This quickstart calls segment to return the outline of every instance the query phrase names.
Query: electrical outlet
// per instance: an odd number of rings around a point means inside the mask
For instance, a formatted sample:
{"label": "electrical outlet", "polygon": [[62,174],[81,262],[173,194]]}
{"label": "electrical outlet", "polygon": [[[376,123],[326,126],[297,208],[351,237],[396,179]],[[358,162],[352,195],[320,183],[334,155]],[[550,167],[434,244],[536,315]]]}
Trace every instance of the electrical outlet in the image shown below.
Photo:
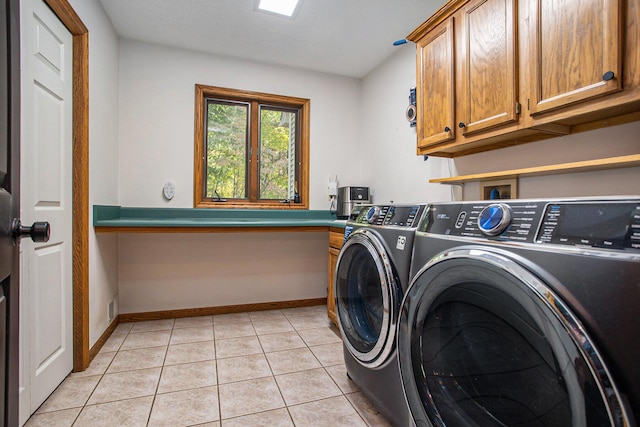
{"label": "electrical outlet", "polygon": [[328,195],[331,196],[337,196],[337,182],[333,181],[329,181],[328,184]]}

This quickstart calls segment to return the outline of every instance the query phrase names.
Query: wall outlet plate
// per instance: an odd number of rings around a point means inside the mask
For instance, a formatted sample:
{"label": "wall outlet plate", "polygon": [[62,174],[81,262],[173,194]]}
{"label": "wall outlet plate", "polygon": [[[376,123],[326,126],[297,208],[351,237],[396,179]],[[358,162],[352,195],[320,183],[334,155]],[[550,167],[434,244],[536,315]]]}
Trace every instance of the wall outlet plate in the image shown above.
{"label": "wall outlet plate", "polygon": [[329,181],[331,182],[328,182],[328,192],[329,196],[336,196],[337,194],[337,182],[333,181]]}

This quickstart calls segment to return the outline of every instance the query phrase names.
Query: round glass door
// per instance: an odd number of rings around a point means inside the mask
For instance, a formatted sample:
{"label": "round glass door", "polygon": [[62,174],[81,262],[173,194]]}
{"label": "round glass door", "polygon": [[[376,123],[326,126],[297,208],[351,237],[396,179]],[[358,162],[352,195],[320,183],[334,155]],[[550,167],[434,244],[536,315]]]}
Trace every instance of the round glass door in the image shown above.
{"label": "round glass door", "polygon": [[369,367],[376,367],[385,362],[395,345],[395,333],[399,304],[397,280],[383,244],[374,234],[367,230],[358,230],[349,236],[341,251],[337,262],[335,284],[336,308],[343,340],[348,350],[360,363]]}
{"label": "round glass door", "polygon": [[435,257],[415,277],[404,300],[399,321],[398,350],[401,373],[410,410],[418,427],[450,426],[559,426],[625,426],[630,425],[620,396],[599,354],[579,321],[546,284],[506,253],[481,249],[458,249]]}

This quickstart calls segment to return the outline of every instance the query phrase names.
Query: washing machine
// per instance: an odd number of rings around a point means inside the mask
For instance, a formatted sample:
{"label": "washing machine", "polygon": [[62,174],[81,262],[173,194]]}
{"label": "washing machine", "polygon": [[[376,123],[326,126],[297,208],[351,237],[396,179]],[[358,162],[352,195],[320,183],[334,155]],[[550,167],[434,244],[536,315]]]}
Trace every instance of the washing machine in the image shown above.
{"label": "washing machine", "polygon": [[344,356],[347,373],[376,408],[396,427],[408,427],[410,420],[401,385],[395,343],[397,321],[402,298],[408,286],[415,229],[425,209],[425,205],[366,205],[359,207],[347,224],[345,230],[345,241],[338,257],[335,276],[335,292],[337,317],[344,345]]}
{"label": "washing machine", "polygon": [[549,200],[524,200],[433,204],[424,215],[415,236],[411,283],[402,304],[397,333],[399,364],[405,395],[413,420],[418,427],[445,426],[636,426],[640,414],[640,197],[622,198]]}

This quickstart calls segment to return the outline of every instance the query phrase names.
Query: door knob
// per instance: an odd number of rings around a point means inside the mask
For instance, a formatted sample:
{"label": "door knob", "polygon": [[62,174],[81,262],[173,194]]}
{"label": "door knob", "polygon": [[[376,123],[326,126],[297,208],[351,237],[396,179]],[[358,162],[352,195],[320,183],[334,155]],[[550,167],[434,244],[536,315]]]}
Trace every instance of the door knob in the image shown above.
{"label": "door knob", "polygon": [[12,233],[15,244],[19,242],[21,238],[28,236],[35,242],[48,242],[50,235],[50,224],[47,222],[34,222],[32,226],[23,226],[19,218],[14,218],[12,222]]}

